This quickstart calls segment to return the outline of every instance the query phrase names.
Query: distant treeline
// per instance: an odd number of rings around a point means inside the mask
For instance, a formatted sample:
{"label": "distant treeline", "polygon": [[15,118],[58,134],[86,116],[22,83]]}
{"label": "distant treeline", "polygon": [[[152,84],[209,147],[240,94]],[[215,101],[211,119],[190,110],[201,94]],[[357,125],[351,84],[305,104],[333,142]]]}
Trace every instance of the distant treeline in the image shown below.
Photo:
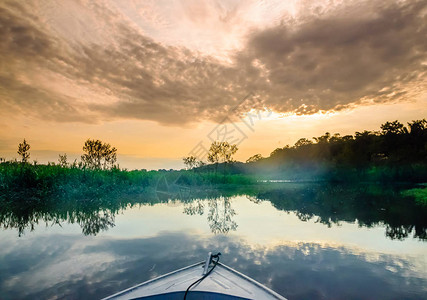
{"label": "distant treeline", "polygon": [[427,121],[424,119],[411,122],[406,126],[397,121],[387,122],[381,126],[381,131],[369,131],[357,132],[353,135],[342,136],[338,134],[332,135],[328,132],[323,135],[312,139],[300,138],[292,147],[288,145],[283,148],[275,149],[268,158],[262,158],[258,155],[252,156],[244,166],[240,166],[243,172],[249,173],[270,174],[270,176],[291,179],[319,179],[344,181],[348,180],[413,181],[426,181],[427,177]]}

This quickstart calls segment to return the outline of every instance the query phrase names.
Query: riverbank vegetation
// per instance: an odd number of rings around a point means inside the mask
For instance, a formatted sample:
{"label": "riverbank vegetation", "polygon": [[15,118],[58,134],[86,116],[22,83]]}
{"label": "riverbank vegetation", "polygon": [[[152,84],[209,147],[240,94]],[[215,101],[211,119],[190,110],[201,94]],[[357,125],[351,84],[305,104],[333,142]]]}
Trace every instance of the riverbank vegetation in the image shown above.
{"label": "riverbank vegetation", "polygon": [[[427,189],[419,183],[427,182],[427,120],[409,122],[407,127],[396,121],[384,123],[378,132],[358,132],[353,136],[345,136],[325,134],[312,140],[302,138],[294,146],[275,149],[267,159],[258,154],[251,156],[246,163],[236,162],[233,157],[238,150],[237,146],[224,142],[214,142],[209,150],[207,162],[201,161],[194,157],[183,158],[187,169],[177,170],[124,170],[117,165],[117,148],[98,140],[87,140],[84,145],[81,160],[69,162],[65,153],[59,155],[58,162],[43,165],[36,162],[30,163],[30,144],[25,140],[17,146],[21,161],[0,161],[0,225],[5,228],[17,228],[20,235],[27,229],[31,230],[40,222],[52,225],[64,222],[80,224],[84,235],[96,234],[114,226],[116,214],[130,206],[177,201],[185,202],[184,212],[188,214],[203,214],[207,204],[209,225],[214,233],[225,233],[238,227],[233,220],[234,212],[228,197],[243,196],[256,203],[267,200],[278,209],[294,213],[303,221],[314,219],[328,226],[344,222],[357,222],[362,226],[370,227],[382,223],[386,224],[386,235],[393,239],[402,239],[412,235],[423,240],[427,239],[425,222]],[[214,209],[222,206],[224,221],[211,217],[219,215]],[[289,182],[278,187],[277,181]]]}
{"label": "riverbank vegetation", "polygon": [[[177,170],[160,170],[154,171],[121,169],[117,164],[117,148],[98,140],[88,139],[82,148],[83,152],[80,161],[68,162],[66,154],[60,154],[58,162],[40,165],[35,162],[30,163],[30,144],[25,139],[18,147],[18,154],[22,157],[20,161],[4,161],[0,163],[0,200],[27,199],[41,199],[47,196],[85,199],[99,197],[105,194],[135,194],[153,191],[164,191],[168,194],[183,190],[190,186],[229,185],[251,185],[261,180],[276,180],[338,182],[401,182],[418,183],[427,182],[427,120],[417,120],[404,125],[397,121],[387,122],[380,127],[381,131],[369,131],[357,132],[353,135],[326,134],[312,139],[302,138],[292,146],[275,149],[268,158],[264,158],[258,154],[252,156],[244,163],[235,161],[233,157],[238,149],[236,145],[232,145],[227,142],[213,142],[209,150],[208,161],[204,162],[192,156],[183,159],[187,169]],[[424,190],[413,191],[421,202],[425,199]]]}
{"label": "riverbank vegetation", "polygon": [[426,207],[427,207],[427,184],[423,184],[423,187],[419,187],[406,190],[402,192],[402,195],[412,197],[415,199],[415,202]]}
{"label": "riverbank vegetation", "polygon": [[275,149],[268,158],[252,157],[244,167],[247,173],[265,174],[271,178],[276,178],[337,181],[347,182],[356,181],[370,181],[391,182],[395,181],[418,182],[427,182],[427,121],[424,119],[411,122],[406,126],[397,121],[387,122],[380,127],[381,131],[369,131],[357,132],[353,135],[342,136],[338,134],[325,133],[324,135],[312,139],[302,138],[297,141],[294,146],[286,146],[282,148]]}

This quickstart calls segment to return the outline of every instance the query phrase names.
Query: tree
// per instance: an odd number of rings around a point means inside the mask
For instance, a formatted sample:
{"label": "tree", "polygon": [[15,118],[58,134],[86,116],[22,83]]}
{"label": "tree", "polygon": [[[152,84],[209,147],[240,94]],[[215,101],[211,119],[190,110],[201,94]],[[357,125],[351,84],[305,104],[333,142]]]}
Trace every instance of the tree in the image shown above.
{"label": "tree", "polygon": [[29,149],[30,149],[30,145],[27,143],[25,139],[24,139],[23,143],[21,143],[19,144],[17,153],[21,156],[21,159],[22,163],[27,163],[30,156]]}
{"label": "tree", "polygon": [[238,151],[237,145],[233,144],[229,144],[228,142],[213,142],[210,147],[208,155],[208,161],[212,163],[216,163],[216,164],[220,162],[228,163],[233,161],[233,160],[232,156]]}
{"label": "tree", "polygon": [[427,156],[427,121],[424,119],[420,120],[415,120],[409,123],[408,124],[410,131],[405,141],[407,144],[407,149],[404,154],[406,158],[417,161],[424,158],[424,161]]}
{"label": "tree", "polygon": [[427,130],[427,120],[423,119],[421,120],[415,120],[409,123],[408,124],[408,125],[410,129],[410,134],[413,135],[422,135],[424,131],[425,133]]}
{"label": "tree", "polygon": [[397,120],[396,120],[392,122],[386,122],[386,123],[381,125],[381,133],[384,135],[391,135],[391,134],[395,135],[403,133],[407,133],[407,130],[405,126]]}
{"label": "tree", "polygon": [[320,161],[327,161],[330,157],[330,146],[329,141],[330,143],[331,136],[329,132],[326,132],[325,134],[319,137],[313,137],[313,138],[317,144],[315,149],[314,156]]}
{"label": "tree", "polygon": [[301,138],[295,143],[294,148],[297,148],[313,144],[314,143],[306,138]]}
{"label": "tree", "polygon": [[254,155],[250,157],[246,160],[246,163],[249,163],[258,161],[264,158],[260,155],[262,154],[257,154],[255,155]]}
{"label": "tree", "polygon": [[88,168],[95,169],[104,169],[113,168],[115,163],[117,159],[117,149],[109,144],[103,142],[99,140],[94,140],[88,139],[85,143],[83,149],[86,153],[81,156],[82,161]]}
{"label": "tree", "polygon": [[63,155],[59,154],[58,162],[61,167],[66,168],[68,166],[67,155],[65,152]]}
{"label": "tree", "polygon": [[215,171],[217,171],[218,163],[222,162],[225,163],[229,163],[233,161],[234,161],[232,156],[236,153],[238,149],[236,144],[230,144],[227,142],[218,142],[216,141],[211,144],[208,154],[208,161],[215,164]]}
{"label": "tree", "polygon": [[317,137],[313,137],[313,138],[318,144],[325,143],[329,142],[329,140],[331,137],[330,133],[328,132],[326,132],[323,136]]}
{"label": "tree", "polygon": [[197,166],[197,158],[194,156],[187,156],[189,157],[184,157],[183,160],[184,164],[186,165],[187,169],[191,169]]}

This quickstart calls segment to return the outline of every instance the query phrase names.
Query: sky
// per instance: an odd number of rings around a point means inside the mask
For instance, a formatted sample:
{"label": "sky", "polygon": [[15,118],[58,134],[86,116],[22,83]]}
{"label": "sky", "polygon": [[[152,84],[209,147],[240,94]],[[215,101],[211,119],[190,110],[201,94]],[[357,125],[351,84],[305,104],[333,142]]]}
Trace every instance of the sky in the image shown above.
{"label": "sky", "polygon": [[0,157],[8,159],[17,158],[17,145],[25,138],[31,146],[31,159],[43,163],[57,161],[59,153],[66,153],[71,160],[79,158],[86,138],[99,139],[117,147],[119,166],[130,169],[182,168],[182,157],[192,155],[203,158],[212,141],[225,141],[238,144],[237,160],[243,161],[257,153],[267,156],[276,148],[294,144],[301,137],[311,138],[327,132],[349,134],[365,130],[379,130],[383,122],[397,120],[403,123],[427,117],[427,1],[405,1],[352,0],[298,1],[176,0],[164,1],[108,0],[14,1],[2,0],[0,7]]}

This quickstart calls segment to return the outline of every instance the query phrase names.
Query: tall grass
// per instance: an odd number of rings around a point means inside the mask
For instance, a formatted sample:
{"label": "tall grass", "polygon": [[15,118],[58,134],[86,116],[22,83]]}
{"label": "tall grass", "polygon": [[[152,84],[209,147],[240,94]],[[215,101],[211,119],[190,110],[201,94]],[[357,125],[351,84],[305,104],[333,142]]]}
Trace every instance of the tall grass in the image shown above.
{"label": "tall grass", "polygon": [[129,171],[116,168],[108,170],[96,170],[73,166],[69,167],[62,167],[58,165],[36,165],[14,162],[0,163],[0,201],[10,201],[17,198],[35,200],[45,198],[49,196],[58,196],[62,198],[75,199],[95,198],[107,194],[135,194],[159,188],[162,184],[166,186],[200,186],[214,184],[250,184],[256,181],[252,177],[239,174],[228,175],[211,173],[200,173],[186,170],[178,171],[151,171],[139,170]]}

